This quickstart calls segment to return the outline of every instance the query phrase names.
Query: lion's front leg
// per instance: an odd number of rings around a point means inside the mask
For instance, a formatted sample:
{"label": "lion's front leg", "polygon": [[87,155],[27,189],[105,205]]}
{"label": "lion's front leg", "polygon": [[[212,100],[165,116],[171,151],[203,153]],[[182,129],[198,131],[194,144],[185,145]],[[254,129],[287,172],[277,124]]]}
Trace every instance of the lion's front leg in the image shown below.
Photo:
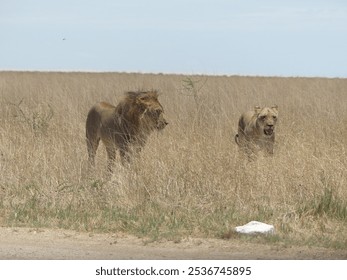
{"label": "lion's front leg", "polygon": [[269,138],[262,141],[262,147],[265,153],[268,155],[272,156],[274,153],[274,146],[275,138],[273,134],[272,137]]}
{"label": "lion's front leg", "polygon": [[131,160],[132,154],[130,150],[128,145],[122,145],[120,148],[119,153],[120,151],[121,162],[123,166],[124,166],[131,163]]}
{"label": "lion's front leg", "polygon": [[142,146],[138,145],[132,145],[130,146],[126,146],[121,148],[120,151],[121,161],[123,165],[130,164],[140,153],[142,149]]}
{"label": "lion's front leg", "polygon": [[267,154],[272,156],[274,153],[274,143],[272,141],[268,141],[265,145],[265,150]]}

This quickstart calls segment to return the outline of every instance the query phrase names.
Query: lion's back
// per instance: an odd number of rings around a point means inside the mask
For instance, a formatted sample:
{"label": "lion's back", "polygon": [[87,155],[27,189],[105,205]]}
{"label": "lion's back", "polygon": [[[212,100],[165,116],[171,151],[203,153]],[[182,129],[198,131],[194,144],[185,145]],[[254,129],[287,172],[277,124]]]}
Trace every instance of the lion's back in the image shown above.
{"label": "lion's back", "polygon": [[100,102],[96,104],[91,108],[91,111],[95,111],[100,117],[102,122],[103,122],[106,120],[108,120],[114,117],[116,109],[116,107],[106,102]]}

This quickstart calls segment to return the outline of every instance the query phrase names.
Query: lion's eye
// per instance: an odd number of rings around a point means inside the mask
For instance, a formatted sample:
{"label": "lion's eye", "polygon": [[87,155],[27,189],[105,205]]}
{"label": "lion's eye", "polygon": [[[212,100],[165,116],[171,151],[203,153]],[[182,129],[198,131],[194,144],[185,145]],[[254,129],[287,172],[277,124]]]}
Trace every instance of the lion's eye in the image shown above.
{"label": "lion's eye", "polygon": [[273,119],[277,119],[277,116],[273,116]]}
{"label": "lion's eye", "polygon": [[161,109],[157,109],[155,110],[154,110],[152,114],[154,115],[152,116],[159,117],[161,115],[162,111]]}
{"label": "lion's eye", "polygon": [[264,115],[260,117],[261,120],[265,120],[266,116]]}

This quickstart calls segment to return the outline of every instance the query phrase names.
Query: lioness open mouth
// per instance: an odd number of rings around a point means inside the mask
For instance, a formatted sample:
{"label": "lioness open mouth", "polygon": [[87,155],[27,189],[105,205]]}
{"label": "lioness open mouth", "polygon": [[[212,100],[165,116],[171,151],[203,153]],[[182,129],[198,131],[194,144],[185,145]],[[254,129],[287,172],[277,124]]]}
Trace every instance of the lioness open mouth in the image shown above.
{"label": "lioness open mouth", "polygon": [[264,130],[264,134],[268,136],[271,136],[273,133],[273,128],[265,128]]}

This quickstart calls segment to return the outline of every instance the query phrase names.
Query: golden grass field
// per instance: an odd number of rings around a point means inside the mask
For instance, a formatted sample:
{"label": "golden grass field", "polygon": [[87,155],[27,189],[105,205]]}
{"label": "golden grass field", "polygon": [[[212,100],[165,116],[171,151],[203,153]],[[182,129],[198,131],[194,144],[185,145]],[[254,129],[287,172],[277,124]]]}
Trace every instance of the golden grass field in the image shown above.
{"label": "golden grass field", "polygon": [[[0,72],[0,225],[61,228],[98,232],[123,232],[155,239],[162,238],[178,241],[185,236],[227,238],[241,238],[229,231],[234,227],[255,220],[273,224],[277,235],[262,238],[256,237],[257,241],[320,246],[347,249],[347,79],[246,77],[232,76],[191,76],[155,74]],[[106,151],[101,143],[98,151],[95,170],[88,170],[85,137],[85,122],[88,111],[95,102],[104,101],[116,104],[126,90],[157,89],[161,94],[159,99],[164,108],[169,125],[161,132],[152,134],[145,148],[129,169],[117,162],[113,176],[108,176],[106,169]],[[275,152],[273,158],[261,156],[251,162],[240,157],[234,139],[240,114],[256,105],[269,106],[277,103],[279,110]]]}

